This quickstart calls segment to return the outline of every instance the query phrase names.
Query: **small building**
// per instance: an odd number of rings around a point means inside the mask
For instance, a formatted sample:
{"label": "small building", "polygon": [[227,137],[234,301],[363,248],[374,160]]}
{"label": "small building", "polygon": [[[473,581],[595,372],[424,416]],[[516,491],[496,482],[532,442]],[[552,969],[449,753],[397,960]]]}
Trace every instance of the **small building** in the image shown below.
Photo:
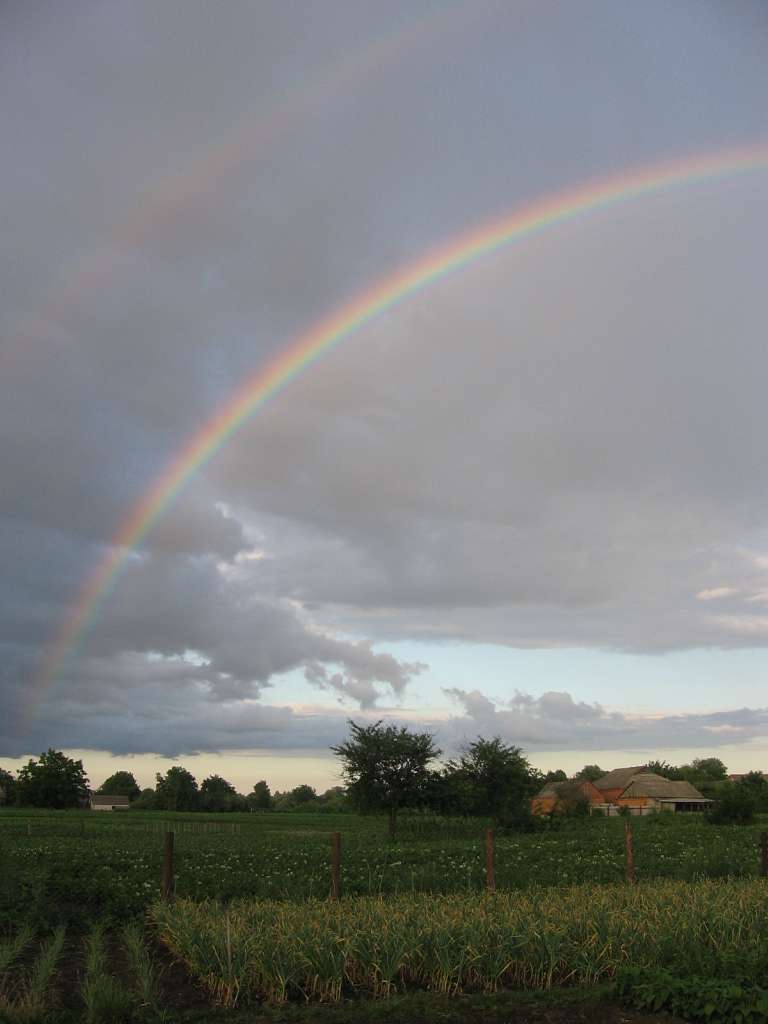
{"label": "small building", "polygon": [[92,795],[90,799],[90,806],[91,810],[98,811],[127,810],[130,806],[130,800],[128,796],[112,795]]}
{"label": "small building", "polygon": [[654,773],[645,772],[635,775],[622,793],[614,802],[619,808],[624,807],[629,808],[630,813],[645,814],[657,811],[686,812],[702,812],[714,802],[704,797],[692,784],[686,781],[672,781]]}
{"label": "small building", "polygon": [[603,804],[604,800],[602,795],[589,780],[580,779],[551,782],[546,783],[531,801],[531,810],[533,814],[541,815],[553,813],[561,813],[578,809],[579,805],[586,805],[589,810],[594,806]]}

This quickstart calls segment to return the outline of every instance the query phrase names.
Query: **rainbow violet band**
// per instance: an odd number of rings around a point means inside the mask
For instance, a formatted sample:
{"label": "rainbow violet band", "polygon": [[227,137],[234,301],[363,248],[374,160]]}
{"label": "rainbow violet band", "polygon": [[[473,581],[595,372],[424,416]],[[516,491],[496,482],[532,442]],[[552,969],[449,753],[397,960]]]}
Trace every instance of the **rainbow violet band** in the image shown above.
{"label": "rainbow violet band", "polygon": [[333,311],[285,346],[278,356],[256,369],[192,436],[122,521],[105,555],[82,586],[52,642],[26,704],[28,715],[58,675],[64,662],[92,625],[102,601],[113,587],[125,562],[187,482],[267,401],[334,347],[383,313],[442,278],[510,244],[570,220],[661,191],[768,168],[768,144],[762,143],[635,168],[610,178],[592,180],[577,187],[539,199],[448,241],[377,281],[357,297]]}

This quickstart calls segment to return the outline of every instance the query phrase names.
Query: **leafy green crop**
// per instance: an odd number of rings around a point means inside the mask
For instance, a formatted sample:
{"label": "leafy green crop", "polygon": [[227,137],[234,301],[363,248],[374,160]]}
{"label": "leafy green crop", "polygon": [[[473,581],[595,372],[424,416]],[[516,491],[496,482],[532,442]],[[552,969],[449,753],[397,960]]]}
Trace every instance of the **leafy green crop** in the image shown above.
{"label": "leafy green crop", "polygon": [[[303,814],[164,815],[135,812],[111,815],[70,812],[27,814],[0,811],[0,926],[16,922],[21,912],[43,924],[79,922],[85,926],[93,918],[116,922],[140,916],[160,892],[163,830],[175,830],[175,892],[181,897],[224,900],[246,897],[291,900],[328,896],[330,883],[330,830],[342,831],[342,887],[345,895],[479,892],[485,885],[484,823],[455,819],[404,818],[397,843],[388,842],[384,818]],[[614,819],[588,819],[567,823],[557,830],[529,833],[499,833],[496,842],[496,885],[501,890],[520,890],[528,887],[620,882],[625,877],[623,823]],[[759,867],[758,834],[764,826],[711,826],[696,816],[669,815],[633,821],[635,858],[639,879],[755,878]]]}
{"label": "leafy green crop", "polygon": [[690,975],[678,977],[663,969],[622,968],[617,978],[616,990],[624,1002],[641,1010],[655,1012],[665,1010],[687,1020],[709,1022],[713,1024],[763,1024],[768,1018],[768,988],[759,985],[755,978],[739,974],[729,977],[718,977]]}

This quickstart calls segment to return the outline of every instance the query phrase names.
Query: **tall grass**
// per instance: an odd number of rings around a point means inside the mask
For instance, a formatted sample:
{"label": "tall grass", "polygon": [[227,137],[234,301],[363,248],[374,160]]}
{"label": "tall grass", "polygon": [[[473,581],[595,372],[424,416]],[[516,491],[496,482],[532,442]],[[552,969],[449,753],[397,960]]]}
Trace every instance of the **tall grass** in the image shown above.
{"label": "tall grass", "polygon": [[280,1003],[291,997],[335,1001],[350,993],[381,997],[413,987],[441,992],[494,991],[501,987],[535,989],[608,980],[627,964],[706,976],[746,970],[763,973],[768,965],[768,887],[757,881],[709,881],[695,884],[666,881],[642,885],[587,885],[558,890],[544,889],[491,895],[411,896],[382,899],[363,897],[335,903],[312,900],[300,903],[242,900],[224,907],[214,902],[156,903],[150,911],[164,942],[224,1007],[252,997]]}

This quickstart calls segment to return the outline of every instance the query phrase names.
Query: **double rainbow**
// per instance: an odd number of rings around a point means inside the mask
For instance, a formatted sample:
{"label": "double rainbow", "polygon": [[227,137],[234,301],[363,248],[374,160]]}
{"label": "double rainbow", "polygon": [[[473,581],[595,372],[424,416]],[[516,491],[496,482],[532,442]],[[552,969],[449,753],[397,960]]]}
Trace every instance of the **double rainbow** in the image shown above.
{"label": "double rainbow", "polygon": [[29,714],[56,678],[64,662],[88,631],[132,550],[137,547],[193,474],[210,460],[250,417],[294,378],[317,362],[325,353],[376,318],[434,282],[510,244],[557,225],[653,193],[741,173],[768,170],[768,144],[751,145],[710,154],[702,154],[632,170],[611,178],[590,181],[576,188],[545,197],[448,241],[378,281],[350,302],[334,310],[288,344],[273,360],[255,370],[193,435],[119,525],[108,550],[77,595],[49,649],[35,684],[31,688],[26,709]]}

